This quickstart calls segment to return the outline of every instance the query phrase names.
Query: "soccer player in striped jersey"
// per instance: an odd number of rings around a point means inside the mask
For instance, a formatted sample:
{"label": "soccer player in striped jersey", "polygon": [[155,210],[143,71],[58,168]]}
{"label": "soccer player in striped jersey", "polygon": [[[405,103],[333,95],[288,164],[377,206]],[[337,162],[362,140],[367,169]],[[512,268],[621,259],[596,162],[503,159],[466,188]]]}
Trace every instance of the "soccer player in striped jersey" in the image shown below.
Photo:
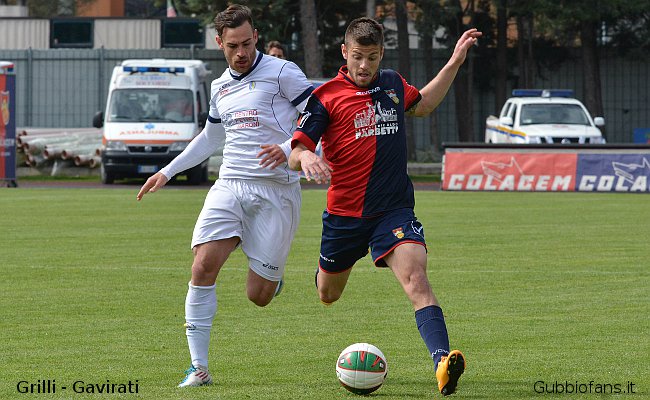
{"label": "soccer player in striped jersey", "polygon": [[173,176],[200,163],[213,154],[224,140],[216,126],[221,122],[225,131],[225,143],[219,177],[209,192],[195,226],[191,245],[194,255],[191,278],[185,304],[185,326],[191,358],[191,365],[179,387],[198,386],[212,383],[212,377],[208,369],[208,350],[213,319],[217,310],[216,280],[221,268],[231,253],[240,245],[248,259],[247,296],[257,306],[267,306],[282,287],[285,263],[300,217],[301,196],[298,173],[287,167],[291,138],[296,126],[296,120],[313,88],[303,73],[294,63],[264,54],[256,50],[258,34],[253,25],[250,9],[240,5],[232,5],[215,17],[216,42],[223,51],[229,66],[211,85],[210,113],[204,129],[179,156],[159,172],[150,177],[140,190],[137,199],[164,186]]}
{"label": "soccer player in striped jersey", "polygon": [[[303,171],[308,179],[314,179],[318,182],[332,180],[327,195],[327,208],[323,215],[323,226],[319,264],[316,276],[316,284],[321,301],[328,305],[339,299],[346,285],[353,265],[370,251],[375,265],[391,269],[414,307],[417,326],[433,360],[440,393],[444,395],[452,394],[465,367],[465,358],[459,350],[450,351],[448,335],[442,311],[427,277],[427,253],[423,227],[414,214],[415,204],[413,186],[407,174],[405,115],[425,116],[431,113],[444,98],[469,49],[482,34],[475,29],[467,30],[458,41],[449,61],[432,81],[420,90],[410,85],[396,71],[378,68],[384,53],[382,25],[369,18],[361,18],[351,22],[346,31],[342,54],[346,62],[336,77],[314,90],[300,118],[294,137],[289,163],[292,168]],[[325,160],[313,153],[320,139]]]}

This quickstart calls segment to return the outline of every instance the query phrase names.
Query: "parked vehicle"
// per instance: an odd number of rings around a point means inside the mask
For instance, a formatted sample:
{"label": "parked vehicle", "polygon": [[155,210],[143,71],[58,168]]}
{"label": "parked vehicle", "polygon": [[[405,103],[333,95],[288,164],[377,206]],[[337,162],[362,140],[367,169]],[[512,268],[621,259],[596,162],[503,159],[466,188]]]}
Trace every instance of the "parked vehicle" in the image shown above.
{"label": "parked vehicle", "polygon": [[[124,61],[114,68],[110,82],[105,113],[100,111],[94,117],[93,126],[103,128],[103,148],[101,154],[101,181],[109,185],[119,178],[146,177],[160,170],[185,149],[188,144],[203,128],[208,114],[209,84],[206,80],[210,72],[204,62],[196,60],[152,59],[134,59]],[[191,184],[200,184],[208,179],[208,159],[183,173]]]}
{"label": "parked vehicle", "polygon": [[599,127],[606,125],[603,117],[592,118],[584,105],[578,100],[573,97],[573,90],[557,89],[553,90],[531,89],[515,89],[512,93],[513,97],[507,100],[503,107],[499,116],[489,116],[486,121],[485,143],[517,143],[521,144],[538,143],[554,143],[595,144],[606,143]]}

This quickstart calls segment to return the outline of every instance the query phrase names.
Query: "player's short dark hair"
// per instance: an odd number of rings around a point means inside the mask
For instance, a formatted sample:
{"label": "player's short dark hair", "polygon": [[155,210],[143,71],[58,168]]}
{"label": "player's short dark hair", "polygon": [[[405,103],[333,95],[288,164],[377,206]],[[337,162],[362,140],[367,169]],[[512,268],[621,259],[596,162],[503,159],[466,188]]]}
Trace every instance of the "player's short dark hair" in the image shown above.
{"label": "player's short dark hair", "polygon": [[347,44],[353,41],[363,46],[376,45],[383,47],[384,41],[383,26],[373,19],[365,17],[354,19],[347,27],[345,35],[345,43]]}
{"label": "player's short dark hair", "polygon": [[237,28],[247,22],[254,28],[251,10],[246,6],[238,4],[233,4],[223,11],[218,13],[214,19],[214,24],[218,35],[221,36],[225,28]]}

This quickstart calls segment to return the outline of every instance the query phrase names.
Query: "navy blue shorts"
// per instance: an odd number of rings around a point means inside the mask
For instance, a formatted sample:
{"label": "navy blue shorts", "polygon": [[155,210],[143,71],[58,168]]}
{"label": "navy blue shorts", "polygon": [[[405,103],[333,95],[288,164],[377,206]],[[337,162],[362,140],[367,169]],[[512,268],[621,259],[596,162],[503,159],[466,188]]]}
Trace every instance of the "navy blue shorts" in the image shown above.
{"label": "navy blue shorts", "polygon": [[387,267],[384,258],[399,245],[405,243],[419,243],[426,247],[423,227],[414,214],[413,209],[403,208],[391,211],[381,216],[369,218],[361,218],[333,215],[325,211],[323,215],[323,225],[319,265],[322,270],[329,273],[338,273],[349,269],[360,259],[367,255],[370,247],[372,259],[377,267]]}

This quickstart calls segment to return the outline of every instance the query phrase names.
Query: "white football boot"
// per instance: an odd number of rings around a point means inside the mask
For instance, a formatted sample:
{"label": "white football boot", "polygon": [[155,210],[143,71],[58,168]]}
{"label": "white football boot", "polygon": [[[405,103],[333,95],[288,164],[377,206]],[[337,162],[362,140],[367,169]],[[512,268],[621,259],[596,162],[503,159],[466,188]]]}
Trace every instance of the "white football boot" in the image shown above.
{"label": "white football boot", "polygon": [[212,384],[213,380],[207,368],[199,365],[197,366],[192,365],[189,369],[185,371],[186,376],[178,386],[179,388],[184,387],[194,387]]}

